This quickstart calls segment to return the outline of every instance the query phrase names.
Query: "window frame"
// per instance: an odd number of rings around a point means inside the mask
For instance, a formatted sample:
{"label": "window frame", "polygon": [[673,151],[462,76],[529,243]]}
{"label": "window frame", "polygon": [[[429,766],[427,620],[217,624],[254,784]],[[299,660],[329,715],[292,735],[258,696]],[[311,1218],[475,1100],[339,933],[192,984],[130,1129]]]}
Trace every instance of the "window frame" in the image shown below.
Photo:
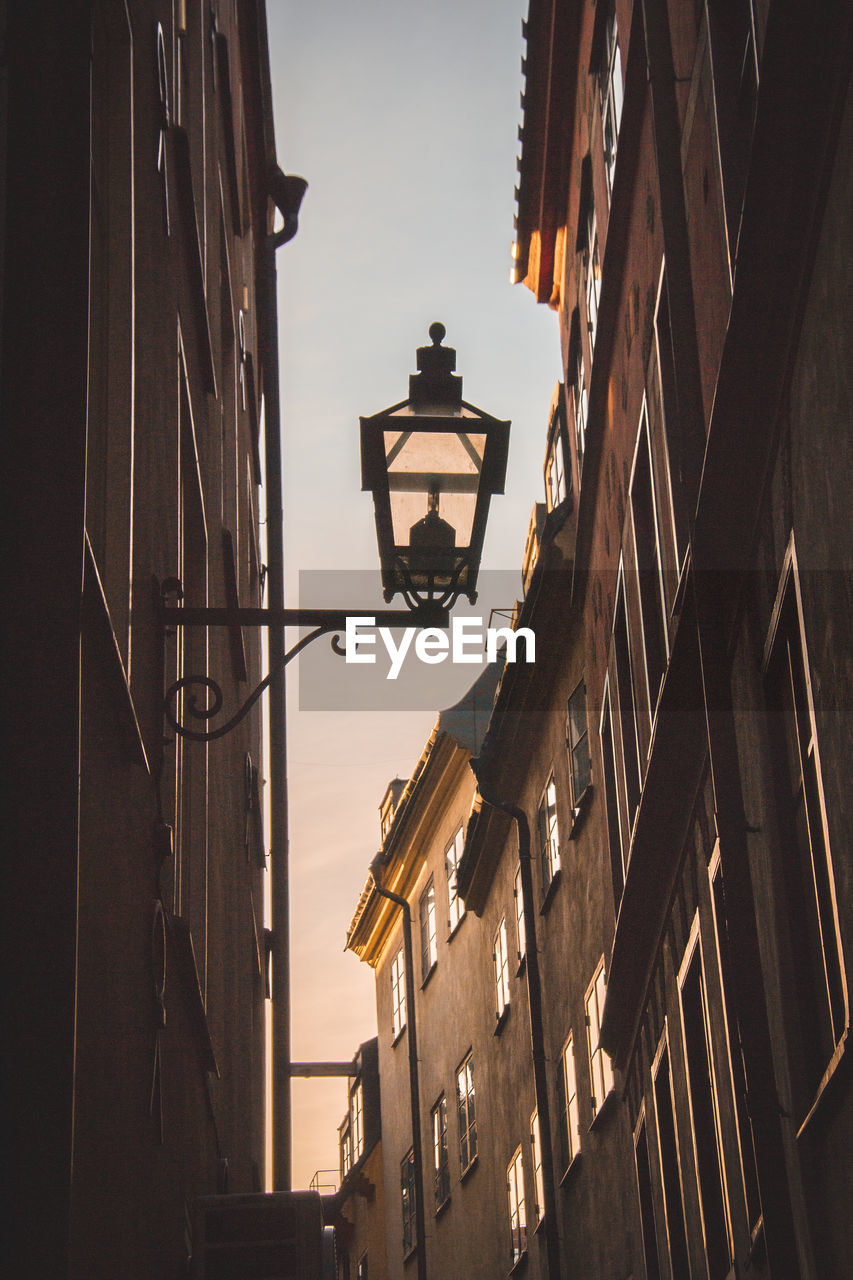
{"label": "window frame", "polygon": [[[721,1109],[708,1006],[708,1001],[699,913],[696,909],[677,977],[680,1024],[694,1172],[706,1258],[711,1280],[723,1280],[728,1275],[735,1257],[733,1228],[721,1120]],[[698,1010],[692,1011],[686,1001],[686,987],[695,980],[697,984]],[[689,1028],[698,1018],[702,1044],[696,1044]],[[697,1053],[707,1071],[707,1081],[696,1077]],[[709,1250],[720,1247],[726,1251],[727,1256],[718,1258],[715,1267]],[[722,1222],[716,1224],[717,1235],[711,1240],[714,1213],[721,1213]],[[707,1117],[702,1115],[709,1100],[712,1134],[707,1133]],[[711,1203],[714,1193],[719,1193],[719,1206]],[[710,1165],[709,1158],[713,1158],[715,1169]],[[707,1082],[707,1097],[703,1088]],[[700,1125],[703,1131],[700,1142]]]}
{"label": "window frame", "polygon": [[568,500],[571,492],[570,475],[568,465],[570,456],[568,434],[565,409],[564,387],[559,383],[552,404],[552,411],[550,415],[545,460],[543,470],[546,499],[546,508],[549,513]]}
{"label": "window frame", "polygon": [[572,403],[578,490],[580,491],[584,457],[586,450],[586,438],[588,427],[588,394],[585,376],[586,372],[580,335],[579,308],[575,307],[573,312],[567,372],[567,382],[572,391]]}
{"label": "window frame", "polygon": [[[559,829],[555,775],[552,767],[541,794],[537,811],[537,831],[539,846],[539,859],[543,885],[543,899],[546,897],[561,867],[559,840]],[[553,790],[553,804],[549,795]]]}
{"label": "window frame", "polygon": [[[658,1245],[657,1214],[656,1215],[645,1099],[640,1104],[633,1135],[633,1152],[641,1230],[641,1236],[646,1272],[646,1280],[661,1280]],[[639,1148],[642,1141],[642,1154]]]}
{"label": "window frame", "polygon": [[[640,606],[643,667],[650,722],[654,720],[670,657],[668,622],[658,501],[647,398],[644,392],[642,402],[629,485],[631,520],[635,557],[635,568]],[[657,659],[660,669],[655,690],[650,669],[654,656],[651,650],[655,644],[660,650]],[[645,562],[650,548],[650,563]],[[647,492],[639,492],[642,485]],[[642,510],[648,502],[648,511]]]}
{"label": "window frame", "polygon": [[616,689],[617,720],[622,763],[621,778],[626,820],[626,829],[623,843],[626,851],[624,859],[626,876],[633,830],[642,794],[642,762],[640,756],[639,720],[634,675],[633,649],[628,610],[624,558],[620,557],[611,633],[611,650]]}
{"label": "window frame", "polygon": [[[618,25],[614,2],[611,0],[604,23],[601,58],[598,69],[599,89],[599,100],[602,124],[602,146],[608,199],[612,199],[619,134],[624,103],[624,78],[622,72]],[[612,144],[608,150],[608,128],[612,129]]]}
{"label": "window frame", "polygon": [[717,840],[708,866],[708,876],[716,958],[719,975],[728,1069],[732,1090],[736,1134],[746,1219],[753,1241],[757,1239],[763,1219],[756,1158],[751,1120],[748,1114],[746,1084],[737,1020],[729,1016],[728,1007],[731,991],[731,963],[729,958],[724,906],[723,874],[719,840]]}
{"label": "window frame", "polygon": [[[767,635],[762,664],[769,713],[783,724],[773,738],[779,836],[787,856],[781,874],[783,897],[790,900],[794,892],[790,878],[806,879],[809,895],[809,912],[818,929],[817,941],[813,929],[802,929],[797,940],[788,936],[792,967],[803,971],[803,941],[811,934],[811,948],[819,947],[824,983],[807,980],[812,999],[805,1002],[810,1014],[824,1020],[814,1036],[808,1035],[802,1001],[788,1003],[796,1044],[788,1037],[789,1063],[799,1070],[799,1078],[791,1078],[799,1133],[806,1127],[843,1055],[850,1026],[850,1006],[816,720],[796,545],[791,531]],[[797,1061],[795,1051],[816,1040],[821,1035],[822,1068]],[[809,849],[796,848],[796,807],[802,807],[804,837]],[[798,783],[791,794],[792,766],[798,771]],[[795,831],[793,840],[786,842],[786,821]],[[827,934],[835,957],[827,956]],[[821,1009],[815,1010],[820,987]]]}
{"label": "window frame", "polygon": [[419,898],[419,927],[421,951],[421,971],[422,987],[426,983],[437,963],[437,937],[435,899],[434,877],[430,876]]}
{"label": "window frame", "polygon": [[415,1165],[413,1148],[410,1147],[400,1164],[401,1182],[402,1238],[403,1258],[407,1258],[416,1249],[417,1237],[417,1210],[415,1192]]}
{"label": "window frame", "polygon": [[542,1165],[542,1155],[541,1132],[538,1109],[534,1109],[530,1121],[530,1141],[534,1191],[533,1214],[537,1226],[545,1218],[545,1194],[544,1173]]}
{"label": "window frame", "polygon": [[[472,1168],[478,1156],[476,1097],[473,1069],[473,1054],[470,1049],[460,1063],[455,1072],[459,1134],[460,1171],[462,1178]],[[464,1080],[464,1093],[460,1083]]]}
{"label": "window frame", "polygon": [[[567,700],[566,727],[566,742],[569,758],[569,772],[571,801],[575,818],[577,818],[582,799],[591,784],[591,764],[587,694],[585,676],[581,677]],[[573,741],[572,703],[581,691],[583,696],[583,732]],[[583,787],[579,786],[578,777],[576,773],[576,761],[575,754],[582,743],[585,743],[586,755],[586,775]],[[584,776],[582,770],[579,775],[582,781]]]}
{"label": "window frame", "polygon": [[526,1205],[524,1187],[524,1173],[523,1148],[519,1144],[507,1167],[506,1176],[510,1230],[510,1250],[511,1268],[515,1268],[527,1251],[527,1236]]}
{"label": "window frame", "polygon": [[560,1052],[559,1075],[558,1079],[561,1105],[561,1131],[565,1143],[564,1158],[565,1167],[564,1176],[572,1167],[579,1156],[582,1148],[577,1072],[577,1065],[574,1050],[574,1036],[571,1028]]}
{"label": "window frame", "polygon": [[[584,998],[585,1020],[587,1039],[588,1063],[590,1074],[590,1103],[593,1115],[593,1123],[601,1113],[605,1104],[615,1089],[615,1078],[610,1058],[600,1043],[601,1016],[606,995],[606,976],[604,956],[601,956]],[[597,1091],[599,1085],[603,1094],[599,1100]]]}
{"label": "window frame", "polygon": [[495,984],[496,1006],[495,1016],[497,1024],[502,1024],[510,1008],[510,993],[506,916],[502,916],[494,936],[493,943],[493,957]]}
{"label": "window frame", "polygon": [[351,1092],[349,1102],[350,1129],[352,1148],[352,1164],[356,1163],[364,1153],[364,1100],[362,1079],[358,1079]]}
{"label": "window frame", "polygon": [[435,1211],[437,1215],[450,1198],[450,1175],[446,1096],[443,1092],[431,1109],[433,1156],[433,1176]]}
{"label": "window frame", "polygon": [[445,850],[445,872],[448,890],[448,926],[449,936],[453,935],[465,917],[466,909],[464,901],[458,896],[457,887],[457,879],[458,867],[464,844],[464,824],[460,824],[452,839]]}
{"label": "window frame", "polygon": [[[660,1174],[667,1256],[673,1275],[691,1276],[687,1231],[682,1167],[670,1052],[668,1020],[665,1016],[663,1030],[653,1060],[651,1070],[652,1096],[654,1103],[656,1150]],[[664,1134],[661,1124],[661,1106],[662,1098],[666,1105],[667,1128]]]}
{"label": "window frame", "polygon": [[597,224],[597,218],[592,190],[590,185],[586,220],[585,239],[582,253],[583,273],[583,283],[587,330],[591,359],[593,358],[598,329],[602,279],[601,255]]}
{"label": "window frame", "polygon": [[613,883],[614,905],[617,916],[627,874],[627,861],[619,799],[619,774],[616,752],[612,701],[609,673],[604,679],[599,727],[599,734],[605,795],[605,803],[610,849],[611,874]]}
{"label": "window frame", "polygon": [[522,871],[520,860],[514,873],[513,892],[515,906],[517,953],[519,967],[526,956],[526,930],[524,906],[524,898],[522,884]]}
{"label": "window frame", "polygon": [[392,1039],[394,1044],[399,1040],[407,1026],[407,1009],[405,963],[404,948],[400,946],[392,959],[390,975],[392,1002]]}

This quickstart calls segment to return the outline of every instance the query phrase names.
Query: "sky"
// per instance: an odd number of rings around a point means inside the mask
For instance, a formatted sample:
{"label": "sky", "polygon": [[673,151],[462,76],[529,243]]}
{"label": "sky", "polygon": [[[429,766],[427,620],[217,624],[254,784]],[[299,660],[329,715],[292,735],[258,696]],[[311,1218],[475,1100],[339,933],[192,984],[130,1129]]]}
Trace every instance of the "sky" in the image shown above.
{"label": "sky", "polygon": [[[299,604],[300,572],[360,570],[358,585],[375,572],[375,605],[381,607],[372,497],[360,491],[359,418],[406,398],[417,346],[429,345],[428,328],[437,319],[446,325],[445,344],[456,348],[465,399],[512,424],[506,495],[493,497],[483,556],[483,569],[511,571],[520,595],[520,566],[531,509],[544,495],[542,470],[549,405],[560,371],[557,318],[522,285],[509,285],[524,44],[521,27],[528,0],[338,0],[267,0],[277,156],[281,169],[308,179],[297,236],[277,254],[284,457],[286,603]],[[436,705],[428,710],[300,710],[298,661],[288,669],[293,1060],[348,1060],[376,1032],[374,972],[344,950],[346,932],[379,842],[378,806],[390,778],[410,776],[441,708],[448,704],[446,681],[436,688]],[[337,1127],[346,1109],[345,1081],[293,1081],[294,1187],[307,1186],[316,1170],[337,1168]],[[479,669],[460,669],[459,697]],[[484,601],[486,622],[489,605],[512,606],[512,598]]]}

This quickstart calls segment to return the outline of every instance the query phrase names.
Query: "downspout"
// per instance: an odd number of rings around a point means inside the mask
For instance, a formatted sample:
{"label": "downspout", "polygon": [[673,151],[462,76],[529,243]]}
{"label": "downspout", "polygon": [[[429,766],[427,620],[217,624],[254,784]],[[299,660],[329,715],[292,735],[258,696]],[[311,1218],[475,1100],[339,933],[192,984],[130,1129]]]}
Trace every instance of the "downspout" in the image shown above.
{"label": "downspout", "polygon": [[726,926],[733,959],[733,987],[746,1076],[747,1102],[756,1153],[767,1256],[774,1280],[800,1276],[795,1224],[788,1185],[786,1154],[774,1079],[772,1043],[766,1005],[752,883],[726,639],[718,601],[726,597],[720,581],[725,575],[704,559],[695,537],[695,507],[700,488],[705,442],[704,415],[681,153],[681,139],[669,21],[665,0],[642,0],[642,5],[653,122],[679,417],[687,436],[687,452],[681,456],[689,496],[688,511],[692,563],[690,569],[694,595],[708,751],[725,890]]}
{"label": "downspout", "polygon": [[474,758],[469,762],[476,778],[480,795],[487,804],[513,819],[517,828],[526,948],[525,961],[529,1014],[531,1050],[534,1073],[534,1092],[539,1123],[544,1196],[544,1227],[546,1247],[548,1280],[561,1280],[555,1182],[543,1023],[541,978],[538,960],[531,854],[530,826],[525,811],[520,807],[487,794],[478,771],[482,768],[481,762]]}
{"label": "downspout", "polygon": [[[291,1021],[290,978],[288,787],[286,755],[286,680],[284,667],[285,639],[283,628],[268,628],[269,668],[282,667],[268,690],[269,755],[271,940],[272,970],[272,1179],[274,1191],[291,1190],[291,1116],[290,1093]],[[269,608],[284,608],[282,461],[275,244],[268,236],[263,251],[265,302],[265,351],[264,370],[266,507],[267,525],[267,587]]]}
{"label": "downspout", "polygon": [[415,995],[411,911],[407,899],[383,887],[378,880],[381,853],[371,862],[370,873],[377,893],[401,908],[403,914],[404,958],[406,991],[412,1145],[415,1179],[415,1202],[417,1269],[418,1280],[427,1280],[425,1233],[423,1171],[423,1155],[421,1131],[420,1099],[415,1007]]}

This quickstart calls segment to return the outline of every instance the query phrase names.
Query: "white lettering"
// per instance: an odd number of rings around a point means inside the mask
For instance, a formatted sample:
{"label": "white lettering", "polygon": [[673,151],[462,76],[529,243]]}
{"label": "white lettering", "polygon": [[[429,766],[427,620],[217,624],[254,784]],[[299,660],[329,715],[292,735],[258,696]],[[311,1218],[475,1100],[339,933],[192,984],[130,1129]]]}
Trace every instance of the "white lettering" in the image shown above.
{"label": "white lettering", "polygon": [[496,661],[499,641],[503,639],[506,644],[506,663],[513,663],[517,661],[516,652],[518,639],[523,636],[525,641],[524,652],[525,661],[532,664],[535,660],[535,634],[531,628],[522,628],[515,630],[508,628],[489,628],[487,632],[487,647],[486,654],[488,662]]}
{"label": "white lettering", "polygon": [[401,641],[399,647],[395,643],[391,630],[385,627],[380,627],[379,632],[391,660],[391,666],[385,678],[394,680],[398,677],[402,664],[415,633],[415,628],[405,628],[402,633]]}
{"label": "white lettering", "polygon": [[450,649],[450,643],[448,635],[444,630],[437,628],[424,628],[418,632],[415,645],[416,656],[423,662],[429,664],[437,664],[444,661]]}
{"label": "white lettering", "polygon": [[376,663],[376,653],[358,653],[359,646],[375,646],[376,635],[359,634],[362,628],[375,627],[375,617],[347,617],[345,632],[345,663]]}
{"label": "white lettering", "polygon": [[[483,660],[482,645],[483,640],[482,627],[482,619],[474,618],[459,618],[453,620],[453,627],[452,662],[457,663],[481,664]],[[478,652],[466,652],[466,646],[477,645]]]}

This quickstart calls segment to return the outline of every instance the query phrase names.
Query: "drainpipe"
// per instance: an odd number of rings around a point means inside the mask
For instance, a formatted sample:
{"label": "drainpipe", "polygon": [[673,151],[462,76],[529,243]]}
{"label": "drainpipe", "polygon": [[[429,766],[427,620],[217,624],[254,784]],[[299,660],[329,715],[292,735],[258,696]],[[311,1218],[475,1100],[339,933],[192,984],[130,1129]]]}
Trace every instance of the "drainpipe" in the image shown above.
{"label": "drainpipe", "polygon": [[382,855],[378,854],[371,864],[370,873],[377,893],[401,908],[403,913],[404,957],[407,1011],[407,1035],[408,1039],[412,1144],[415,1178],[415,1202],[417,1269],[418,1280],[427,1280],[424,1207],[423,1168],[423,1155],[421,1133],[420,1097],[416,1030],[414,973],[412,939],[412,923],[410,906],[405,898],[383,887],[378,880],[379,866]]}
{"label": "drainpipe", "polygon": [[[270,861],[272,985],[272,1148],[273,1190],[282,1192],[291,1190],[291,1128],[290,1079],[291,1034],[289,915],[289,849],[286,746],[286,683],[284,666],[285,640],[283,627],[268,628],[269,668],[281,667],[268,689],[269,729]],[[265,330],[264,387],[268,606],[274,609],[284,607],[282,464],[275,245],[268,239],[264,250]]]}
{"label": "drainpipe", "polygon": [[505,813],[515,821],[518,841],[526,944],[526,970],[531,1046],[534,1074],[534,1090],[540,1130],[542,1169],[544,1189],[544,1227],[546,1247],[548,1280],[561,1280],[556,1204],[555,1183],[543,1024],[541,978],[538,960],[532,872],[530,829],[527,815],[522,808],[488,795],[478,771],[483,767],[476,758],[469,762],[477,780],[479,793],[484,800],[495,809]]}

